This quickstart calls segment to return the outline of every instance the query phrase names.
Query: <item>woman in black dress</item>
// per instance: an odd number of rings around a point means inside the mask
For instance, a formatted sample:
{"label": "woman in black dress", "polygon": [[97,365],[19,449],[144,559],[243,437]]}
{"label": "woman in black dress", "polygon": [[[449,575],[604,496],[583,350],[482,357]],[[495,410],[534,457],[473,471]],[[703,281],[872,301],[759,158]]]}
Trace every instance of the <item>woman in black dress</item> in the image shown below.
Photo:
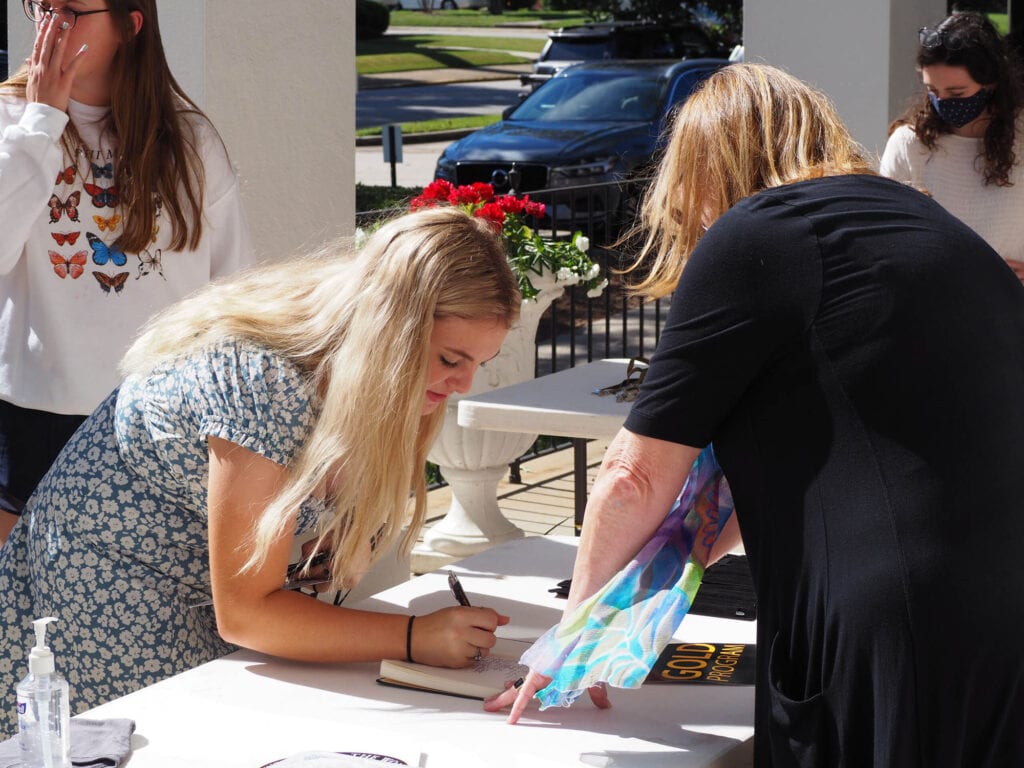
{"label": "woman in black dress", "polygon": [[[649,297],[674,293],[669,320],[626,425],[609,448],[588,505],[568,608],[597,590],[636,553],[662,520],[699,450],[711,442],[730,484],[759,599],[755,761],[762,766],[1024,766],[1024,662],[1019,631],[1024,619],[1024,287],[987,243],[928,197],[873,173],[826,98],[778,69],[736,64],[717,73],[684,106],[642,216],[650,236],[638,261],[646,271],[640,287]],[[547,679],[533,672],[524,685],[489,702],[490,710],[513,703],[512,722]],[[607,707],[607,693],[591,689],[594,703]]]}

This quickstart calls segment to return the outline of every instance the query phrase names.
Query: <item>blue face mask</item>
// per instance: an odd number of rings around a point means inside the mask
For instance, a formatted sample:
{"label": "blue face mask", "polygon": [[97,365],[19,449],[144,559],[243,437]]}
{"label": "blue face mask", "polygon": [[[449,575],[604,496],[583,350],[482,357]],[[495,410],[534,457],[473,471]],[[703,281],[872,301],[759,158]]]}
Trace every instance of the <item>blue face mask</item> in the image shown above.
{"label": "blue face mask", "polygon": [[989,90],[982,88],[970,97],[940,99],[932,92],[927,93],[934,110],[943,121],[956,128],[961,128],[979,117],[985,109],[993,93]]}

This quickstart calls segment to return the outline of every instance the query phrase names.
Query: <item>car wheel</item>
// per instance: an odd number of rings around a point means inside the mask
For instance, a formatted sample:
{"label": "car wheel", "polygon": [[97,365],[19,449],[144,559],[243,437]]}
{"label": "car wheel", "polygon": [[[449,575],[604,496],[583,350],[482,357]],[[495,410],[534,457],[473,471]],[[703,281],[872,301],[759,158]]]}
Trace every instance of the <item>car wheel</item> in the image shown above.
{"label": "car wheel", "polygon": [[442,0],[441,7],[442,10],[456,10],[458,7],[455,0]]}

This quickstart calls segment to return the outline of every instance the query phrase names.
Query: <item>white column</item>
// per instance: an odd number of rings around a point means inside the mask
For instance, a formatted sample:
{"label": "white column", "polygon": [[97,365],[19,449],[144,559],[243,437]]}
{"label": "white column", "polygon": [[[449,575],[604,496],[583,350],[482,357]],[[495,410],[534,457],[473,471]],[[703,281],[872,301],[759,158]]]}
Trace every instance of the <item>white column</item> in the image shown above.
{"label": "white column", "polygon": [[749,0],[744,3],[744,40],[746,61],[767,63],[779,67],[812,84],[830,96],[853,135],[868,151],[880,156],[886,142],[888,124],[903,112],[909,100],[920,86],[914,67],[918,28],[940,21],[946,14],[946,0]]}

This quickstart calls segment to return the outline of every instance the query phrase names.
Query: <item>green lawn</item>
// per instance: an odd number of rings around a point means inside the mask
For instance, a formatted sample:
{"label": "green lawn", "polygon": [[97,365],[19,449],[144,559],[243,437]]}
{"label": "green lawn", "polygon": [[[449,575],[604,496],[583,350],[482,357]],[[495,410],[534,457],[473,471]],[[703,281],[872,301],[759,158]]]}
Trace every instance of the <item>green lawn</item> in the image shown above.
{"label": "green lawn", "polygon": [[[472,129],[481,128],[496,122],[500,119],[500,115],[480,115],[452,118],[444,118],[400,124],[403,135],[471,128]],[[355,136],[373,136],[380,135],[382,129],[378,127],[358,129]]]}
{"label": "green lawn", "polygon": [[[544,45],[544,39],[433,35],[391,35],[371,40],[357,41],[356,50],[357,73],[362,74],[375,74],[422,69],[431,69],[451,67],[475,67],[529,62],[534,59]],[[524,56],[516,55],[520,50]]]}
{"label": "green lawn", "polygon": [[581,24],[591,20],[584,13],[576,11],[508,11],[502,14],[492,15],[485,10],[462,10],[426,12],[407,10],[391,10],[390,21],[391,26],[466,27],[490,27],[527,22],[537,22],[544,28],[556,29],[560,27]]}

